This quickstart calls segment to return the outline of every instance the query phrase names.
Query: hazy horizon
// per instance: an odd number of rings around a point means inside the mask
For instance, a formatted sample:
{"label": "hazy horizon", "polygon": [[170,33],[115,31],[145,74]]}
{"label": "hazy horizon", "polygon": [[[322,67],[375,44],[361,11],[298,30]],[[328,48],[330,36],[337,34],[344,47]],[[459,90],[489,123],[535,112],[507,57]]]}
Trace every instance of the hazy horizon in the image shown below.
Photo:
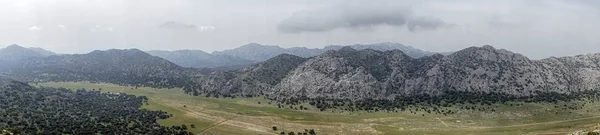
{"label": "hazy horizon", "polygon": [[564,0],[533,0],[529,1],[513,0],[500,1],[490,0],[471,0],[459,1],[435,0],[427,1],[405,0],[323,0],[300,0],[282,1],[260,0],[251,2],[239,0],[181,0],[165,1],[153,0],[149,1],[89,0],[84,1],[64,0],[0,0],[0,47],[16,44],[26,47],[38,47],[59,53],[85,53],[96,50],[136,48],[142,50],[175,50],[188,49],[209,52],[234,48],[250,43],[257,43],[265,45],[277,45],[284,48],[295,47],[320,48],[329,45],[345,45],[390,42],[408,45],[427,51],[438,52],[454,51],[473,46],[489,45],[525,55],[533,59],[574,55],[600,52],[600,26],[600,2],[589,0],[574,1]]}

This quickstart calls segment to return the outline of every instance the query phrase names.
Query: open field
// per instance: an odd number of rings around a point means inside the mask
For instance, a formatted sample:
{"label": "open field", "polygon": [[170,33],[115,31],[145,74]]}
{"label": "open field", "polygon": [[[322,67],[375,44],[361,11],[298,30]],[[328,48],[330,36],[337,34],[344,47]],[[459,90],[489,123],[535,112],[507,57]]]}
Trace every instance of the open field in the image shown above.
{"label": "open field", "polygon": [[[195,124],[197,128],[191,128],[191,132],[198,134],[278,134],[282,131],[304,132],[304,129],[313,129],[319,134],[344,134],[348,135],[381,134],[395,135],[400,134],[486,134],[558,134],[562,135],[571,133],[577,130],[593,126],[600,122],[600,103],[586,103],[581,110],[564,110],[556,108],[554,104],[536,103],[524,103],[520,106],[513,106],[494,104],[489,107],[496,108],[496,112],[466,111],[460,111],[456,114],[446,116],[439,114],[428,114],[421,112],[414,114],[403,112],[394,113],[390,112],[383,112],[369,113],[365,112],[343,113],[333,113],[329,111],[321,112],[309,107],[309,110],[279,109],[275,103],[269,105],[269,101],[262,98],[239,98],[231,99],[198,97],[185,94],[181,89],[158,89],[141,87],[136,89],[135,88],[102,83],[98,84],[78,82],[54,82],[36,84],[36,86],[57,87],[62,87],[74,90],[84,88],[89,90],[102,88],[101,92],[117,92],[149,97],[150,102],[142,108],[153,110],[163,110],[175,116],[158,122],[166,126],[186,124],[186,125]],[[272,131],[273,126],[277,127],[279,131]],[[559,104],[574,104],[578,102]]]}

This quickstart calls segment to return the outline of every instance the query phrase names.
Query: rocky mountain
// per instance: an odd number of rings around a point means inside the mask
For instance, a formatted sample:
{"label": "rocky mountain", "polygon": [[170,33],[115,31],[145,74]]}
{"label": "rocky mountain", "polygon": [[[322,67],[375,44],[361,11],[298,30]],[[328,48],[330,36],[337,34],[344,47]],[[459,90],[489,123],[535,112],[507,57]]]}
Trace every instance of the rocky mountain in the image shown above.
{"label": "rocky mountain", "polygon": [[204,68],[231,67],[247,66],[256,62],[249,60],[229,55],[214,55],[198,50],[187,50],[167,51],[163,51],[155,50],[153,51],[145,51],[153,56],[157,56],[170,61],[184,67]]}
{"label": "rocky mountain", "polygon": [[[226,72],[216,72],[201,81],[200,85],[192,89],[202,92],[219,92],[224,95],[257,95],[261,93],[276,98],[316,98],[356,100],[361,99],[392,99],[397,96],[423,95],[441,95],[450,91],[494,93],[506,94],[516,96],[529,96],[544,93],[567,93],[600,89],[600,54],[593,54],[538,60],[531,60],[522,55],[501,49],[496,49],[490,46],[467,48],[446,56],[438,54],[414,58],[399,50],[381,51],[371,49],[357,50],[351,47],[343,47],[336,51],[328,51],[320,55],[305,60],[300,58],[294,62],[288,60],[280,64],[290,64],[280,72],[289,71],[282,77],[273,77],[263,74],[244,80],[248,75],[254,68],[250,67],[241,72],[232,73]],[[257,81],[263,77],[273,78],[275,81]],[[262,67],[262,72],[279,69]],[[234,86],[236,88],[223,88]],[[270,63],[277,62],[269,60]]]}
{"label": "rocky mountain", "polygon": [[[274,57],[280,54],[289,54],[307,58],[319,55],[327,51],[332,50],[338,50],[344,47],[344,45],[333,45],[327,46],[321,49],[311,49],[303,47],[283,48],[277,46],[267,45],[263,45],[252,43],[233,49],[213,52],[212,54],[217,55],[229,55],[249,59],[255,61],[264,61]],[[408,46],[396,43],[384,42],[385,43],[369,44],[361,44],[349,45],[349,47],[359,50],[368,49],[383,51],[398,49],[404,52],[408,55],[416,58],[424,56],[430,56],[436,53],[425,51]],[[442,54],[448,54],[447,52]]]}
{"label": "rocky mountain", "polygon": [[86,54],[64,55],[56,55],[38,59],[33,59],[24,61],[18,65],[19,68],[12,69],[11,75],[16,77],[25,78],[30,81],[80,81],[107,82],[126,85],[137,85],[161,87],[172,87],[183,86],[183,83],[186,83],[186,77],[193,72],[161,58],[150,55],[137,49],[121,50],[112,49],[105,51],[94,51]]}

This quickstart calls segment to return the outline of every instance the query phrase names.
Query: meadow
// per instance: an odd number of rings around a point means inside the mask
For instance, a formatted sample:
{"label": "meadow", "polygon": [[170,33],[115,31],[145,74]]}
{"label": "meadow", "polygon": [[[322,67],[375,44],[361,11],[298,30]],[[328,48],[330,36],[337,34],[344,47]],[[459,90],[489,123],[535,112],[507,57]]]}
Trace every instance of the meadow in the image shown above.
{"label": "meadow", "polygon": [[[89,90],[99,90],[103,92],[124,93],[140,96],[147,96],[150,102],[141,109],[161,110],[173,115],[171,118],[159,121],[159,123],[166,126],[177,125],[196,125],[189,130],[196,134],[218,135],[239,134],[247,134],[268,135],[292,132],[298,133],[307,130],[314,129],[317,134],[369,135],[428,134],[448,134],[467,135],[472,134],[503,135],[526,134],[553,134],[562,135],[567,134],[596,125],[600,122],[600,102],[584,101],[561,102],[557,104],[545,103],[511,103],[519,106],[511,106],[504,104],[493,104],[488,106],[496,111],[459,110],[457,106],[446,108],[457,110],[456,114],[447,115],[437,114],[430,114],[423,111],[415,113],[403,112],[344,112],[336,110],[319,111],[315,108],[309,106],[307,110],[298,110],[283,108],[278,108],[277,104],[260,97],[250,98],[209,98],[185,94],[182,89],[159,89],[144,87],[139,88],[103,83],[71,82],[47,82],[33,85],[40,87],[62,87],[74,90],[82,88]],[[557,108],[556,105],[570,105],[573,104],[583,105],[582,109],[574,110]],[[277,131],[272,130],[275,125]]]}

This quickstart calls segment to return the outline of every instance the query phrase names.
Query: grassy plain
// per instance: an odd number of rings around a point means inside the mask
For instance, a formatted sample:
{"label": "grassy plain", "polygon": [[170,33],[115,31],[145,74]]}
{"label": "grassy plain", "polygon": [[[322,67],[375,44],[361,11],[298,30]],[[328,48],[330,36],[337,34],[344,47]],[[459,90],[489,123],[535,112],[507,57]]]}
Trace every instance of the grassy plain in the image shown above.
{"label": "grassy plain", "polygon": [[[495,108],[495,112],[486,112],[470,110],[462,110],[455,114],[445,116],[440,114],[428,114],[424,112],[418,112],[414,114],[407,112],[377,112],[373,113],[361,112],[350,113],[346,112],[321,112],[309,107],[309,110],[279,109],[275,103],[269,105],[269,101],[262,98],[237,98],[233,99],[197,97],[185,94],[182,89],[160,89],[141,87],[136,89],[131,87],[102,83],[68,82],[52,82],[36,84],[36,86],[53,87],[62,87],[73,90],[83,88],[90,90],[95,89],[104,92],[124,93],[149,97],[149,105],[142,106],[144,109],[165,111],[175,116],[165,120],[160,120],[159,123],[165,126],[187,124],[185,125],[195,124],[197,128],[191,128],[191,132],[198,134],[216,135],[241,134],[278,134],[282,131],[304,132],[304,129],[314,129],[318,134],[371,135],[388,135],[408,134],[412,135],[429,134],[438,134],[477,135],[481,134],[492,135],[536,134],[556,134],[560,135],[569,134],[577,130],[593,126],[600,122],[600,102],[588,103],[578,110],[566,110],[555,108],[555,104],[537,103],[524,103],[520,106],[511,106],[500,104],[494,104],[488,107]],[[572,104],[583,103],[581,101],[559,104]],[[277,127],[279,131],[272,131],[273,126]]]}

